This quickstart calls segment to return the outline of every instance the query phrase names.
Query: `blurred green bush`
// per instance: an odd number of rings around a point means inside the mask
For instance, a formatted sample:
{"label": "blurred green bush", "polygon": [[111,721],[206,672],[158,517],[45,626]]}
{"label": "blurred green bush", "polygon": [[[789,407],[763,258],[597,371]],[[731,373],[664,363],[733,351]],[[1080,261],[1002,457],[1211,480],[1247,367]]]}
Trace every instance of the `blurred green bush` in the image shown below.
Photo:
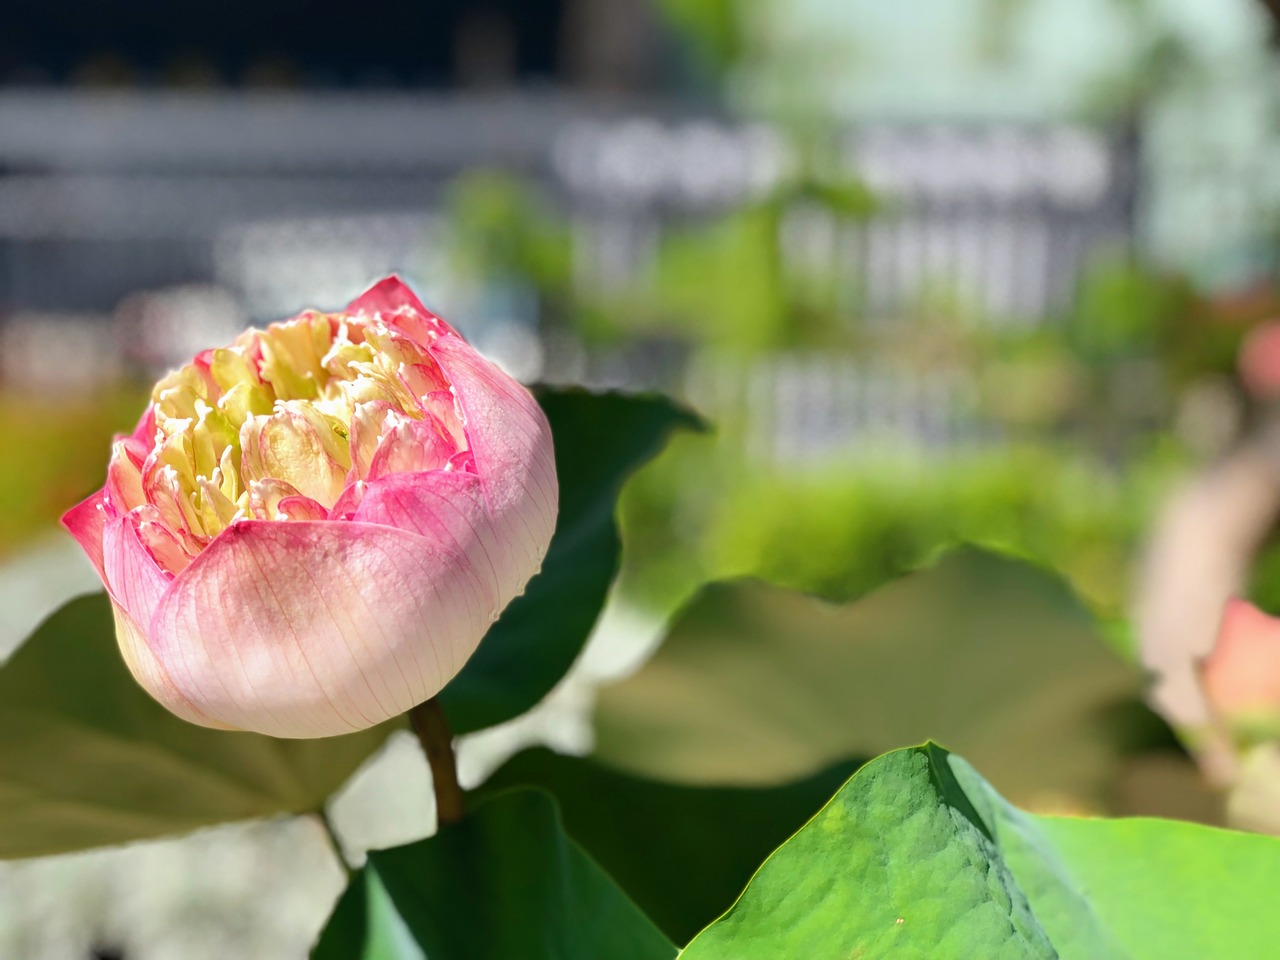
{"label": "blurred green bush", "polygon": [[114,433],[131,430],[146,402],[146,394],[136,386],[118,385],[99,396],[69,399],[0,391],[0,421],[6,425],[5,454],[0,459],[0,558],[10,555],[37,535],[50,530],[64,511],[102,485]]}

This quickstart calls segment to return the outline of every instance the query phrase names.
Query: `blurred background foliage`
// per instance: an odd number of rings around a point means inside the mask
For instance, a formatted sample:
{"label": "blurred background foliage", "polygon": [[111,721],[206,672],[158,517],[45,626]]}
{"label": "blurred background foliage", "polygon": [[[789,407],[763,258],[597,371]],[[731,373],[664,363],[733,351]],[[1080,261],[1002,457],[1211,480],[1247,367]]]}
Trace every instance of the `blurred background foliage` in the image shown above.
{"label": "blurred background foliage", "polygon": [[[681,433],[625,486],[620,505],[624,567],[596,644],[644,644],[609,634],[622,621],[650,639],[672,622],[673,645],[631,680],[601,694],[601,752],[610,762],[679,780],[698,767],[644,768],[665,735],[648,725],[676,706],[707,758],[733,756],[714,720],[681,698],[679,643],[696,633],[756,691],[761,668],[794,661],[800,679],[772,689],[774,729],[811,734],[827,718],[809,754],[780,734],[778,778],[930,735],[961,749],[1018,801],[1051,809],[1164,813],[1222,819],[1168,733],[1140,704],[1138,596],[1154,535],[1175,496],[1255,446],[1274,446],[1275,397],[1241,379],[1238,359],[1249,334],[1280,313],[1280,194],[1273,175],[1280,137],[1274,5],[1262,0],[799,0],[561,0],[428,3],[408,14],[375,2],[360,19],[319,3],[302,31],[289,3],[237,4],[218,17],[255,25],[229,38],[207,10],[147,19],[120,6],[116,24],[81,19],[62,1],[22,4],[0,46],[0,488],[0,595],[34,624],[48,593],[28,591],[29,569],[73,592],[93,585],[88,569],[53,548],[57,515],[101,483],[111,434],[130,427],[156,374],[205,346],[308,305],[337,308],[377,275],[399,270],[444,315],[521,379],[670,393],[707,419],[708,433]],[[871,721],[840,696],[869,683],[911,649],[922,670],[885,689],[947,688],[947,640],[979,665],[1035,645],[1013,686],[1040,691],[1045,709],[984,730],[982,697],[931,713],[904,692]],[[776,620],[764,658],[736,663],[742,609],[817,602],[708,582],[752,578],[840,602],[784,638]],[[1239,562],[1247,582],[1209,584],[1280,610],[1276,505]],[[0,909],[0,944],[36,957],[67,955]],[[595,732],[581,717],[543,738],[586,752]],[[578,675],[588,687],[638,665],[600,667],[590,648]],[[1217,528],[1172,548],[1194,573]],[[744,721],[735,748],[751,754],[770,725]],[[1132,724],[1099,720],[1098,698],[1125,702]],[[381,23],[377,44],[345,35],[369,21]],[[1001,759],[1011,729],[1040,732]],[[737,718],[741,705],[722,689],[707,699]]]}
{"label": "blurred background foliage", "polygon": [[[1232,383],[1239,338],[1272,307],[1271,219],[1196,259],[1166,257],[1150,233],[1161,216],[1159,170],[1167,162],[1148,148],[1181,100],[1235,82],[1225,51],[1269,61],[1260,9],[1189,13],[1152,0],[1097,0],[1073,15],[1047,0],[976,0],[924,33],[910,55],[927,75],[868,113],[869,119],[933,115],[969,125],[1090,121],[1120,134],[1121,161],[1139,164],[1129,237],[1102,238],[1083,253],[1068,296],[1047,298],[1042,315],[990,305],[953,269],[917,268],[914,282],[886,310],[837,257],[806,257],[805,244],[891,222],[912,204],[847,171],[832,131],[857,122],[861,98],[873,98],[903,70],[900,32],[909,14],[808,3],[793,11],[759,0],[660,0],[654,32],[667,45],[635,89],[766,118],[791,146],[788,171],[761,193],[696,213],[654,214],[636,202],[608,215],[632,220],[645,248],[617,281],[584,283],[580,262],[595,238],[583,229],[583,214],[540,177],[500,168],[446,178],[437,211],[448,237],[438,265],[403,257],[392,265],[420,275],[446,273],[464,324],[484,326],[486,314],[515,315],[550,343],[621,361],[587,369],[588,378],[673,390],[706,412],[718,427],[714,438],[682,440],[631,489],[623,507],[629,543],[627,587],[637,598],[668,605],[711,576],[752,573],[833,595],[855,595],[960,540],[998,547],[1060,568],[1103,617],[1121,619],[1133,555],[1161,492],[1173,478],[1227,446],[1246,399]],[[791,456],[776,436],[761,439],[761,409],[781,404],[766,373],[822,357],[852,358],[863,365],[845,378],[881,371],[926,393],[938,382],[956,386],[917,405],[947,406],[941,437],[897,436],[892,409],[877,423]],[[4,398],[6,421],[38,435],[10,449],[37,449],[39,457],[5,458],[0,551],[9,554],[51,522],[68,499],[95,486],[105,437],[125,424],[113,398],[32,414],[13,384]],[[1058,62],[1033,69],[1021,90],[1011,83],[1060,18],[1076,32]],[[1205,385],[1225,386],[1227,412],[1207,426],[1196,421],[1195,399]],[[955,109],[943,86],[955,95],[998,87],[1002,100]],[[625,368],[638,345],[656,354],[660,371]],[[891,396],[824,402],[911,407],[913,401]],[[21,283],[12,283],[9,313],[22,314],[29,295]],[[844,66],[818,86],[807,82],[837,55]],[[1122,37],[1090,52],[1083,37],[1118,32]],[[583,372],[583,365],[543,363],[542,375]],[[927,64],[932,46],[953,51],[947,64]],[[1049,72],[1075,99],[1046,94]]]}
{"label": "blurred background foliage", "polygon": [[13,556],[27,541],[46,534],[70,503],[78,502],[101,485],[104,473],[103,450],[115,433],[131,431],[147,395],[141,387],[121,387],[93,400],[9,394],[0,395],[0,421],[6,425],[6,454],[0,463],[0,561]]}

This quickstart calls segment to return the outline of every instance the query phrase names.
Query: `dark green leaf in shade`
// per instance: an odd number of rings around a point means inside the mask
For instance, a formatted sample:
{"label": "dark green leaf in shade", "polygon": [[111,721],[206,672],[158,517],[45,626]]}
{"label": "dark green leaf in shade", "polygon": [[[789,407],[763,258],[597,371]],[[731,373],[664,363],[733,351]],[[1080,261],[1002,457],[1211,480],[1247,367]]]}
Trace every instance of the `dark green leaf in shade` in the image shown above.
{"label": "dark green leaf in shade", "polygon": [[335,905],[317,944],[312,948],[311,960],[364,960],[366,952],[364,948],[370,934],[370,885],[366,871],[361,870],[351,875],[348,885]]}
{"label": "dark green leaf in shade", "polygon": [[252,734],[217,731],[195,726],[170,714],[137,685],[124,665],[116,643],[110,605],[103,594],[74,599],[47,619],[0,670],[0,858],[32,857],[185,832],[222,822],[280,814],[314,812],[385,741],[390,725],[327,740],[280,740]]}
{"label": "dark green leaf in shade", "polygon": [[980,956],[986,960],[1235,960],[1273,955],[1280,938],[1280,912],[1274,911],[1275,882],[1280,873],[1280,840],[1180,822],[1149,819],[1094,820],[1030,815],[1011,807],[964,761],[931,744],[893,752],[865,765],[807,825],[765,861],[733,908],[697,936],[680,955],[681,960],[746,960],[800,957],[811,960],[887,957],[902,960]]}
{"label": "dark green leaf in shade", "polygon": [[[524,790],[503,792],[474,808],[462,822],[444,827],[435,837],[371,854],[364,875],[376,875],[402,921],[431,960],[671,960],[677,950],[595,862],[564,834],[553,799],[542,792]],[[313,954],[314,960],[338,960],[338,954],[320,952],[353,926],[350,914],[363,902],[358,893],[344,896]],[[384,920],[365,924],[369,935]],[[370,954],[353,953],[352,957],[369,960]]]}
{"label": "dark green leaf in shade", "polygon": [[799,776],[846,756],[873,756],[903,744],[941,737],[969,757],[1018,805],[1037,810],[1114,810],[1125,765],[1140,751],[1168,747],[1172,735],[1142,703],[1143,676],[1109,648],[1089,614],[1060,580],[1041,569],[997,555],[966,548],[852,603],[838,604],[753,581],[710,585],[678,618],[663,646],[637,674],[599,692],[596,715],[598,756],[604,761],[647,775],[686,782],[777,782]]}
{"label": "dark green leaf in shade", "polygon": [[559,755],[541,748],[524,751],[507,763],[484,784],[480,796],[515,786],[535,786],[553,793],[560,807],[567,833],[584,848],[672,941],[683,943],[730,905],[765,856],[799,828],[857,767],[857,761],[843,762],[805,779],[775,787],[695,787],[639,778],[586,759]]}
{"label": "dark green leaf in shade", "polygon": [[318,942],[311,952],[311,960],[424,960],[424,955],[400,916],[375,871],[362,869],[352,874],[349,884],[335,906]]}
{"label": "dark green leaf in shade", "polygon": [[669,433],[677,428],[698,429],[701,423],[692,415],[660,397],[542,388],[536,393],[552,427],[560,492],[560,510],[556,530],[541,571],[503,613],[464,668],[440,695],[455,733],[466,733],[512,719],[536,705],[564,675],[578,655],[596,621],[618,567],[620,540],[614,515],[618,494],[629,475],[659,450]]}

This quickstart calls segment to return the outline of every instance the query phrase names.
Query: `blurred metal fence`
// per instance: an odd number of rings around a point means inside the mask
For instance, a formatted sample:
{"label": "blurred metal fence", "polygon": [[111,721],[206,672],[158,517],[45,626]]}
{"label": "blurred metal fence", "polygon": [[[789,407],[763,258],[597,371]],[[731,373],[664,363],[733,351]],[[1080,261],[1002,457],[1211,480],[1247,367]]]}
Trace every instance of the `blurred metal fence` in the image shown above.
{"label": "blurred metal fence", "polygon": [[[1037,324],[1069,305],[1083,269],[1098,250],[1134,244],[1139,161],[1133,139],[1113,132],[1059,125],[869,123],[831,132],[816,160],[776,128],[673,107],[607,108],[560,96],[437,97],[405,94],[96,93],[0,91],[0,326],[9,321],[0,370],[39,371],[43,366],[17,352],[41,341],[29,329],[51,323],[65,342],[80,326],[114,320],[115,336],[96,338],[134,364],[165,366],[189,354],[193,344],[225,338],[219,315],[264,322],[308,304],[331,308],[388,270],[406,272],[517,374],[634,387],[679,387],[686,350],[677,342],[652,341],[603,354],[582,349],[569,331],[542,323],[537,298],[515,278],[497,278],[481,289],[459,289],[449,265],[450,228],[442,214],[443,191],[461,172],[497,168],[529,177],[560,205],[570,229],[574,285],[584,297],[642,285],[668,232],[771,196],[799,173],[869,186],[877,200],[870,215],[850,217],[804,199],[791,200],[779,220],[778,248],[789,267],[835,278],[837,307],[881,329],[911,331],[924,297],[943,291],[983,324]],[[762,426],[777,435],[756,445],[789,458],[788,444],[832,450],[858,442],[872,421],[952,422],[924,407],[952,402],[927,383],[882,389],[886,374],[852,372],[848,364],[768,357],[746,375],[769,399],[751,401]],[[963,436],[973,431],[925,426],[921,435]],[[880,409],[889,395],[910,400],[896,415]]]}
{"label": "blurred metal fence", "polygon": [[[879,123],[833,135],[834,156],[825,156],[818,173],[833,180],[865,182],[880,203],[868,219],[843,217],[814,203],[798,202],[783,222],[782,252],[810,269],[837,274],[846,290],[845,302],[859,303],[869,316],[894,318],[910,311],[921,291],[931,284],[948,284],[994,322],[1036,322],[1069,304],[1082,268],[1100,248],[1128,248],[1134,240],[1138,188],[1136,143],[1130,135],[1064,125],[989,123]],[[622,250],[637,264],[658,241],[664,221],[761,197],[797,171],[798,159],[792,144],[776,131],[761,125],[723,126],[704,121],[664,124],[650,118],[574,124],[557,144],[557,168],[575,205],[587,251]]]}
{"label": "blurred metal fence", "polygon": [[773,467],[792,473],[863,459],[894,457],[900,466],[908,460],[933,461],[957,450],[991,442],[998,436],[977,418],[977,390],[969,372],[957,366],[926,372],[880,363],[873,357],[857,357],[801,351],[745,359],[726,356],[705,358],[690,368],[683,391],[698,408],[712,413],[720,428],[741,437],[743,451],[756,466]]}
{"label": "blurred metal fence", "polygon": [[[722,209],[766,194],[796,170],[796,150],[780,132],[763,125],[669,111],[608,113],[562,97],[439,98],[406,95],[0,92],[0,309],[108,310],[136,289],[220,280],[217,241],[231,227],[281,220],[395,214],[402,219],[437,208],[441,187],[460,172],[491,166],[523,173],[544,183],[573,213],[583,248],[622,250],[622,261],[600,266],[617,273],[629,258],[637,262],[666,222]],[[980,293],[988,311],[1038,319],[1069,295],[1082,260],[1099,243],[1132,239],[1136,159],[1130,142],[1082,127],[879,123],[834,135],[836,176],[862,178],[886,200],[881,213],[863,224],[836,226],[812,210],[788,222],[787,247],[829,265],[867,289],[872,312],[895,312],[932,274],[951,274]],[[358,257],[361,237],[352,236],[346,250]],[[270,263],[271,250],[258,248],[261,264]],[[282,247],[297,245],[277,230]]]}
{"label": "blurred metal fence", "polygon": [[465,98],[433,99],[404,96],[84,93],[78,92],[0,92],[0,305],[7,310],[26,309],[111,311],[119,300],[140,289],[217,280],[216,243],[223,230],[234,225],[278,219],[428,210],[434,205],[441,184],[461,170],[481,164],[544,174],[554,133],[566,117],[567,107],[554,98],[485,99],[474,103]]}

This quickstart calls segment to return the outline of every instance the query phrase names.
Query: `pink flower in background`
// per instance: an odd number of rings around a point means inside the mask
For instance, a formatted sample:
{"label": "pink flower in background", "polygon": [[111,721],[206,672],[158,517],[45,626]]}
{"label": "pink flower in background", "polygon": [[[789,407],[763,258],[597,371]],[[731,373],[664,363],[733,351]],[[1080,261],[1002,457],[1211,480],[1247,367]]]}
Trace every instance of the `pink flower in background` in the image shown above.
{"label": "pink flower in background", "polygon": [[373,726],[435,695],[460,670],[496,616],[539,569],[555,526],[558,493],[549,423],[530,393],[478,353],[395,278],[387,278],[335,315],[311,311],[263,330],[249,330],[226,348],[206,351],[159,383],[136,431],[114,443],[105,487],[62,518],[94,563],[112,600],[120,649],[136,680],[171,711],[195,723],[287,737],[321,737]]}
{"label": "pink flower in background", "polygon": [[1261,399],[1274,399],[1280,396],[1280,321],[1272,320],[1258,326],[1244,338],[1239,351],[1238,364],[1241,379],[1251,394]]}
{"label": "pink flower in background", "polygon": [[1227,602],[1215,647],[1201,665],[1202,681],[1212,712],[1233,724],[1273,726],[1280,724],[1280,619],[1268,615],[1247,601],[1233,598]]}

